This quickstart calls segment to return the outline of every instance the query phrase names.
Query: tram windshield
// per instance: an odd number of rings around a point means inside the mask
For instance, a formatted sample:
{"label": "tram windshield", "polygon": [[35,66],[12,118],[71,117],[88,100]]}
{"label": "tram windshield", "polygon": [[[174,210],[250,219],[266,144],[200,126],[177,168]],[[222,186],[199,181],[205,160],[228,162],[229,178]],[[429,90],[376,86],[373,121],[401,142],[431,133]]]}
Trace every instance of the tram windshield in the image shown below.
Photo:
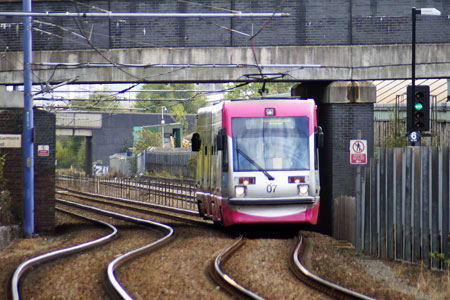
{"label": "tram windshield", "polygon": [[233,167],[234,171],[278,170],[304,170],[309,169],[309,117],[267,117],[265,118],[232,118],[233,160]]}

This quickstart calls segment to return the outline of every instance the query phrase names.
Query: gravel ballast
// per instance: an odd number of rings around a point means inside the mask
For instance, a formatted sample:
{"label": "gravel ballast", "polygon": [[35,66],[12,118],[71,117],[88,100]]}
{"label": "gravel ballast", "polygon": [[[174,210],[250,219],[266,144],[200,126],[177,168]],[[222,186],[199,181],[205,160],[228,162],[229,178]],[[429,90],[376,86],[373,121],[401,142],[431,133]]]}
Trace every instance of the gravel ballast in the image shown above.
{"label": "gravel ballast", "polygon": [[[175,236],[173,241],[154,252],[141,257],[117,272],[118,278],[136,299],[234,299],[230,295],[209,278],[209,265],[219,252],[233,242],[236,236],[236,231],[189,225],[175,224]],[[329,280],[379,299],[450,299],[447,272],[433,271],[420,266],[396,262],[386,262],[361,255],[357,257],[351,245],[317,233],[305,231],[304,236],[308,244],[306,265],[313,272]],[[295,244],[294,235],[277,237],[272,234],[269,238],[263,236],[247,238],[243,247],[225,263],[224,270],[235,279],[267,299],[330,299],[329,297],[315,292],[301,283],[289,272],[288,261]],[[131,232],[128,238],[116,240],[113,248],[117,250],[83,252],[76,258],[63,259],[63,262],[53,263],[36,268],[37,275],[27,278],[24,282],[24,290],[27,294],[26,299],[51,299],[50,295],[54,295],[56,299],[109,299],[103,289],[100,276],[91,270],[105,268],[108,262],[116,256],[132,246],[142,245],[143,239],[147,240],[152,238],[152,234],[130,228],[122,228]],[[105,230],[95,228],[88,223],[57,213],[57,230],[55,235],[30,239],[17,239],[9,246],[0,252],[0,295],[7,295],[10,277],[16,268],[22,261],[46,252],[92,239],[104,234]],[[88,294],[94,290],[96,294]]]}

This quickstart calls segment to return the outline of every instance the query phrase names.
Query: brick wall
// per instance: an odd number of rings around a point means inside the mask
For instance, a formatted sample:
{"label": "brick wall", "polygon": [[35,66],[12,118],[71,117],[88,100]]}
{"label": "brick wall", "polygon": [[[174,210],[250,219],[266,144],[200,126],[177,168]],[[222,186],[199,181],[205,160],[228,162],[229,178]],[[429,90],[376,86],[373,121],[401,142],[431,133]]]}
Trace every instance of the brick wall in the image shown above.
{"label": "brick wall", "polygon": [[[161,124],[161,114],[150,113],[148,114],[128,113],[126,114],[102,114],[102,129],[93,129],[92,140],[92,152],[93,162],[100,160],[106,165],[109,165],[109,156],[123,151],[124,146],[131,146],[133,142],[133,126],[142,126],[157,125]],[[186,119],[189,123],[188,131],[194,131],[195,115],[186,115]],[[168,114],[164,114],[165,123],[167,124],[176,122],[174,118]]]}
{"label": "brick wall", "polygon": [[323,226],[322,230],[331,234],[332,226],[332,201],[342,196],[355,196],[355,186],[356,166],[350,165],[349,148],[349,140],[357,138],[358,130],[361,130],[361,137],[368,141],[368,157],[373,157],[373,152],[374,148],[373,141],[374,136],[373,117],[373,103],[340,103],[334,104],[327,103],[318,105],[318,121],[325,134],[325,144],[320,154],[321,187],[321,199],[322,199],[319,223]]}
{"label": "brick wall", "polygon": [[[36,233],[50,233],[54,231],[55,223],[55,193],[54,181],[55,173],[55,115],[50,113],[34,109],[35,133],[35,206],[34,213]],[[0,151],[7,154],[4,175],[8,179],[7,187],[11,194],[13,201],[13,211],[16,218],[16,222],[23,223],[24,200],[23,183],[23,148],[2,148]],[[7,134],[22,134],[23,122],[23,109],[4,109],[0,111],[0,133]],[[40,157],[37,153],[37,145],[49,145],[50,152],[48,157]]]}
{"label": "brick wall", "polygon": [[[12,201],[12,211],[15,218],[14,223],[22,223],[23,219],[23,173],[22,169],[23,163],[23,152],[22,148],[0,148],[1,155],[6,154],[6,162],[4,168],[4,176],[7,180],[7,188],[10,193]],[[9,109],[7,110],[0,110],[0,132],[4,134],[22,134],[23,123],[22,125],[23,109]]]}
{"label": "brick wall", "polygon": [[[247,34],[255,33],[269,21],[269,22],[253,41],[255,46],[347,45],[411,43],[411,10],[412,6],[423,7],[435,7],[441,11],[442,17],[417,17],[417,43],[450,43],[450,23],[447,16],[450,15],[450,2],[434,0],[425,2],[406,0],[397,1],[383,0],[334,0],[310,0],[306,1],[286,0],[279,6],[280,1],[266,0],[237,1],[233,0],[219,0],[209,1],[207,6],[196,5],[172,0],[151,1],[97,0],[82,2],[93,7],[81,6],[75,2],[65,1],[33,1],[33,12],[65,12],[98,12],[98,8],[118,12],[144,12],[167,13],[179,12],[194,13],[198,12],[213,13],[235,10],[246,12],[283,12],[292,14],[287,18],[262,19],[234,18],[215,18],[211,19],[191,18],[82,18],[34,18],[33,45],[35,50],[91,49],[91,45],[78,35],[82,34],[90,38],[92,45],[99,48],[201,47],[249,46],[249,37],[237,32],[231,32],[218,26],[222,26]],[[0,49],[11,51],[21,51],[23,22],[20,17],[0,17]],[[0,1],[0,11],[22,11],[22,2],[4,2]]]}

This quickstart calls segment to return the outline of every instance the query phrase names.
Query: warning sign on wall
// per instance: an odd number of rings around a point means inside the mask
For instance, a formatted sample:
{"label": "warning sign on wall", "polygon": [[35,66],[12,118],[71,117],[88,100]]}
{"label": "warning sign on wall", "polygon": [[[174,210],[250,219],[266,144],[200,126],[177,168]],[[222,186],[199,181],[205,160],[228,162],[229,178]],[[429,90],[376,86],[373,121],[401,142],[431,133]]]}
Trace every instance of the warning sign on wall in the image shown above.
{"label": "warning sign on wall", "polygon": [[350,140],[350,163],[353,164],[367,164],[367,140]]}
{"label": "warning sign on wall", "polygon": [[49,145],[38,145],[38,156],[49,156]]}

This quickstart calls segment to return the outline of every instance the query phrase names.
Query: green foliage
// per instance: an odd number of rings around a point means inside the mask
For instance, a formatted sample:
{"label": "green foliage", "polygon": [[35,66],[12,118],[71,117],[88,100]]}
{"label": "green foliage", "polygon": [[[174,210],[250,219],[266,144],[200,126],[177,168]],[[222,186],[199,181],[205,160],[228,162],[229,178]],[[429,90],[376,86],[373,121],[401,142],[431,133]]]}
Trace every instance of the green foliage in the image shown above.
{"label": "green foliage", "polygon": [[[205,95],[190,91],[188,92],[185,90],[195,90],[195,84],[145,84],[141,90],[160,90],[162,91],[148,92],[140,92],[137,96],[138,101],[136,102],[134,107],[144,109],[148,112],[157,113],[161,113],[164,106],[168,109],[165,113],[172,114],[176,122],[182,124],[184,132],[186,132],[188,125],[186,121],[186,114],[190,113],[193,114],[197,113],[198,108],[207,105],[207,103]],[[152,100],[155,99],[167,99],[172,100],[179,99],[179,101],[166,101]]]}
{"label": "green foliage", "polygon": [[[241,99],[261,97],[260,91],[263,86],[263,82],[254,82],[246,85],[240,86],[242,84],[234,84],[230,86],[224,87],[227,89],[231,89],[231,91],[225,94],[224,99]],[[268,93],[266,96],[279,94],[284,93],[289,93],[294,84],[287,82],[266,82],[265,87]]]}
{"label": "green foliage", "polygon": [[430,257],[436,259],[436,260],[441,262],[448,268],[446,269],[450,269],[450,259],[445,259],[445,255],[443,253],[433,252],[431,254],[430,252]]}
{"label": "green foliage", "polygon": [[150,130],[143,130],[142,132],[138,132],[139,140],[136,144],[136,146],[135,153],[138,154],[144,150],[151,146],[157,147],[161,146],[161,142],[162,138],[160,132],[154,132]]}
{"label": "green foliage", "polygon": [[122,147],[120,148],[121,152],[125,153],[128,152],[129,149],[132,148],[132,143],[130,143],[130,142],[127,138],[124,142]]}
{"label": "green foliage", "polygon": [[409,144],[408,139],[406,135],[406,125],[402,122],[397,121],[393,118],[391,118],[387,127],[387,129],[384,138],[384,147],[390,148],[395,147],[407,147]]}
{"label": "green foliage", "polygon": [[[161,90],[163,91],[141,92],[136,96],[139,101],[137,101],[134,107],[137,108],[143,108],[148,112],[157,113],[161,113],[161,107],[166,106],[168,110],[167,113],[174,113],[174,108],[180,104],[183,107],[184,113],[196,113],[198,108],[206,105],[206,98],[204,95],[194,92],[178,91],[181,90],[195,90],[195,84],[144,84],[141,90]],[[189,100],[171,101],[161,101],[158,99],[168,99],[172,100],[177,99],[187,99]],[[178,111],[182,110],[178,106]]]}
{"label": "green foliage", "polygon": [[83,169],[85,164],[85,145],[84,137],[74,137],[70,136],[61,138],[56,141],[56,150],[57,168],[67,168],[74,167],[79,169]]}

